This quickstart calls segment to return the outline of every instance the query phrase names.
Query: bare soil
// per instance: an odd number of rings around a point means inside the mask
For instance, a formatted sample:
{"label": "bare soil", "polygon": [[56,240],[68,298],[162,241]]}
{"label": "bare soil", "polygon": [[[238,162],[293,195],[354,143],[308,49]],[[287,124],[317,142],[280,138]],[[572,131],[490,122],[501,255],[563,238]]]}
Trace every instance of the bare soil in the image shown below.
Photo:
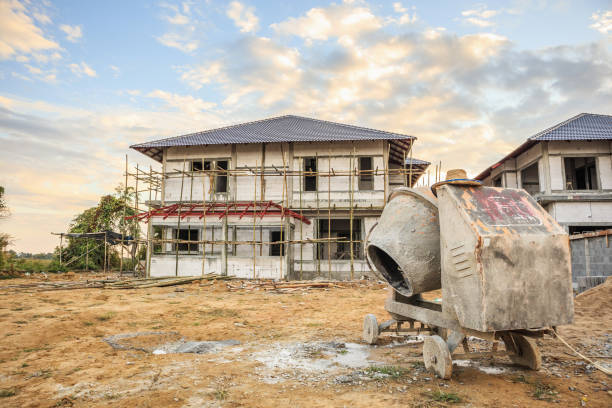
{"label": "bare soil", "polygon": [[[39,278],[0,280],[0,407],[52,407],[56,406],[99,407],[432,407],[440,406],[519,407],[567,406],[612,407],[612,379],[576,357],[556,339],[549,337],[538,340],[543,356],[543,368],[538,373],[514,366],[505,357],[456,362],[451,380],[441,380],[424,370],[421,360],[421,342],[399,344],[389,339],[382,340],[378,346],[366,346],[361,340],[363,317],[373,312],[380,322],[388,318],[383,306],[388,291],[384,285],[365,284],[360,287],[300,290],[286,294],[254,290],[229,291],[226,282],[198,283],[174,287],[131,290],[83,289],[61,291],[29,292],[1,289],[6,285],[32,282]],[[595,360],[609,364],[612,353],[612,284],[577,298],[575,324],[560,328],[560,334],[585,355],[605,357]],[[211,341],[238,340],[240,345],[227,345],[205,354],[150,352],[165,343],[180,341]],[[114,349],[103,339],[120,334],[141,332],[162,333],[127,338],[124,343],[134,348]],[[93,275],[71,274],[71,279],[92,279]],[[67,280],[66,274],[49,278]],[[477,343],[478,348],[490,347],[483,343]]]}

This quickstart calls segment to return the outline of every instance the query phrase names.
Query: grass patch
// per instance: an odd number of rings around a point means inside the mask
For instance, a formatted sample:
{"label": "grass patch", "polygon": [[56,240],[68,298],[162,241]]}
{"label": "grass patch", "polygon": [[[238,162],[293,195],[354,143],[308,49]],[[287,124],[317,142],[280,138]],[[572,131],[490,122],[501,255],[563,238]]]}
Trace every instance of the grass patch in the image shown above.
{"label": "grass patch", "polygon": [[400,378],[408,374],[409,370],[407,368],[396,366],[369,366],[365,370],[366,375],[372,377],[380,374],[388,376],[394,379]]}
{"label": "grass patch", "polygon": [[533,385],[533,389],[532,396],[539,400],[552,401],[558,394],[554,386],[537,381]]}
{"label": "grass patch", "polygon": [[462,402],[462,398],[458,395],[455,393],[449,392],[445,392],[438,390],[433,392],[429,395],[432,400],[439,402],[452,403],[452,404]]}
{"label": "grass patch", "polygon": [[83,325],[86,326],[93,326],[94,324],[95,323],[88,321],[83,322]]}
{"label": "grass patch", "polygon": [[525,376],[524,374],[520,374],[520,375],[513,377],[512,380],[513,383],[518,383],[529,384],[530,382]]}
{"label": "grass patch", "polygon": [[115,316],[115,313],[113,312],[108,312],[104,314],[96,317],[96,320],[103,322],[103,321],[107,321],[111,319]]}
{"label": "grass patch", "polygon": [[227,390],[222,388],[218,389],[213,392],[215,399],[221,401],[226,400],[229,394]]}
{"label": "grass patch", "polygon": [[20,321],[15,321],[12,323],[17,324],[25,324],[29,323],[27,321],[19,320]]}
{"label": "grass patch", "polygon": [[199,313],[204,316],[215,318],[235,318],[240,316],[239,312],[233,309],[219,308],[214,308],[206,310],[200,310]]}
{"label": "grass patch", "polygon": [[29,348],[23,349],[23,352],[27,353],[40,351],[45,349],[41,347],[42,348]]}
{"label": "grass patch", "polygon": [[9,397],[16,395],[17,392],[15,388],[10,388],[6,389],[0,389],[0,398],[4,398]]}

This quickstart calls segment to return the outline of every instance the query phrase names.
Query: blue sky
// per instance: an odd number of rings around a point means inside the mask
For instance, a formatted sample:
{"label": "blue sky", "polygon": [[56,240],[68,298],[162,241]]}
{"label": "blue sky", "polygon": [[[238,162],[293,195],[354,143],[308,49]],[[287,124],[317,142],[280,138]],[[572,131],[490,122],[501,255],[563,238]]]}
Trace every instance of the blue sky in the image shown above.
{"label": "blue sky", "polygon": [[612,113],[612,4],[608,1],[409,2],[349,1],[328,2],[218,1],[90,1],[0,0],[0,185],[5,185],[13,215],[0,223],[0,229],[14,235],[16,250],[33,251],[51,250],[55,242],[48,232],[65,230],[72,216],[91,205],[120,182],[123,157],[128,153],[130,164],[155,165],[148,159],[127,148],[131,144],[244,121],[291,113],[417,135],[416,156],[443,164],[444,168],[465,167],[473,175],[498,159],[530,135],[581,112]]}

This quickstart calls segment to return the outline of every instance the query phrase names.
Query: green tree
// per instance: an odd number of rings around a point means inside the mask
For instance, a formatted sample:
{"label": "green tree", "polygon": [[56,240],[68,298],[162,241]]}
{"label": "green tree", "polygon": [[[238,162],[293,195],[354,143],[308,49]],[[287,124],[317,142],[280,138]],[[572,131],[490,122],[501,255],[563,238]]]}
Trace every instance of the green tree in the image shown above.
{"label": "green tree", "polygon": [[[0,232],[0,270],[3,270],[5,268],[6,260],[6,256],[5,252],[7,247],[11,244],[11,239],[12,237],[8,234]],[[3,186],[0,186],[0,219],[8,217],[9,211],[5,199],[5,190]]]}
{"label": "green tree", "polygon": [[[106,195],[101,198],[97,206],[88,209],[77,215],[69,225],[69,233],[86,233],[110,231],[118,232],[137,239],[141,233],[138,223],[135,219],[125,220],[124,217],[135,215],[136,211],[132,208],[136,192],[131,188],[126,189],[120,185],[114,195]],[[71,269],[102,269],[104,265],[104,246],[103,242],[90,239],[68,237],[68,245],[62,249],[62,256],[64,265],[74,259],[67,267]],[[118,253],[109,246],[108,257],[110,267],[116,267],[120,262]],[[54,250],[54,259],[53,264],[56,268],[59,264],[59,246]],[[136,256],[136,245],[132,245],[131,253],[125,254],[129,256]],[[88,247],[90,251],[88,257],[85,256]],[[88,258],[89,264],[85,265]]]}

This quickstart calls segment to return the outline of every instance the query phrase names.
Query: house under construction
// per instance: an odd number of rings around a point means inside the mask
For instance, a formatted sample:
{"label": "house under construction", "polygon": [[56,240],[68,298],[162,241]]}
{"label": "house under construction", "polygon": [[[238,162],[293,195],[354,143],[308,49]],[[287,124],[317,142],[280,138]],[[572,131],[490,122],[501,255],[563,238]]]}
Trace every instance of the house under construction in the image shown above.
{"label": "house under construction", "polygon": [[376,223],[389,192],[397,186],[413,186],[424,173],[429,163],[412,157],[412,145],[416,139],[412,136],[289,115],[138,144],[130,147],[161,163],[162,169],[158,177],[145,178],[146,172],[137,172],[137,178],[156,183],[160,196],[147,202],[148,210],[139,214],[139,219],[148,222],[146,276],[193,276],[214,272],[243,278],[308,279],[319,277],[338,279],[357,278],[370,273],[362,248],[368,232]]}

